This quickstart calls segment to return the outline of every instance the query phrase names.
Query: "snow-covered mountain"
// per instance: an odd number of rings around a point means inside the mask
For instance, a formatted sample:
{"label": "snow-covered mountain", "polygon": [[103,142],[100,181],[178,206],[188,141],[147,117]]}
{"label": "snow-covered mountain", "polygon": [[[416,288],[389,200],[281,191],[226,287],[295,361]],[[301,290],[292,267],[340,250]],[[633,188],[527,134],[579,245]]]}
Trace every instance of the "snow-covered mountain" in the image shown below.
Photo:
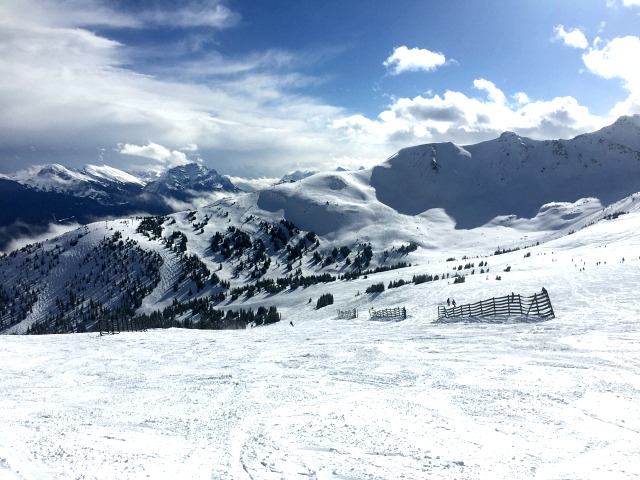
{"label": "snow-covered mountain", "polygon": [[238,193],[240,190],[227,178],[221,175],[215,170],[196,163],[192,163],[174,167],[166,171],[155,180],[147,184],[144,189],[145,193],[164,196],[184,201],[191,199],[201,194],[221,193],[226,195]]}
{"label": "snow-covered mountain", "polygon": [[[286,174],[277,182],[278,184],[287,183],[291,183],[310,177],[320,172],[317,170],[295,170],[297,171],[290,172]],[[350,170],[341,167],[337,167],[334,172],[345,172]],[[360,167],[360,171],[365,168]]]}
{"label": "snow-covered mountain", "polygon": [[144,175],[137,176],[109,166],[86,165],[81,169],[75,169],[56,164],[33,167],[10,175],[2,175],[1,178],[15,181],[20,184],[38,191],[60,193],[80,197],[92,198],[106,205],[135,201],[135,196],[142,194],[155,195],[184,201],[202,194],[208,194],[216,192],[235,193],[240,192],[230,181],[214,170],[195,163],[191,163],[171,168],[158,176]]}
{"label": "snow-covered mountain", "polygon": [[[460,146],[449,143],[425,145],[403,149],[372,171],[371,183],[379,200],[404,214],[417,215],[434,208],[443,208],[456,222],[459,228],[469,228],[481,225],[500,215],[534,216],[541,205],[555,201],[573,201],[586,197],[596,197],[606,205],[637,191],[640,172],[640,115],[618,119],[614,124],[599,131],[569,140],[536,141],[508,132],[493,140],[474,145]],[[401,181],[404,188],[397,188]]]}
{"label": "snow-covered mountain", "polygon": [[91,198],[107,205],[120,203],[125,200],[128,196],[140,193],[145,184],[142,180],[121,170],[107,166],[86,165],[80,169],[75,169],[56,164],[50,164],[31,168],[8,175],[2,175],[3,179],[16,181],[20,184],[38,191],[60,193],[74,196]]}
{"label": "snow-covered mountain", "polygon": [[[17,479],[107,478],[116,480],[154,478],[305,478],[574,479],[635,478],[640,473],[637,456],[640,439],[640,304],[636,299],[640,261],[640,195],[634,195],[603,209],[596,200],[544,205],[536,219],[505,225],[494,223],[471,230],[457,230],[443,212],[412,217],[389,210],[371,233],[371,272],[351,280],[332,278],[352,271],[341,251],[347,240],[318,237],[319,245],[284,222],[268,223],[268,213],[228,200],[195,211],[176,214],[156,223],[154,219],[100,222],[0,259],[0,310],[3,331],[20,332],[23,327],[40,328],[48,316],[53,331],[92,326],[84,319],[108,318],[121,328],[130,317],[123,307],[142,296],[140,310],[165,327],[198,326],[218,309],[229,313],[275,305],[283,319],[265,327],[220,332],[168,327],[101,337],[97,332],[71,335],[0,336],[0,398],[1,408],[0,478]],[[462,304],[514,294],[531,295],[545,287],[549,293],[557,318],[544,321],[519,316],[436,321],[438,308],[451,298]],[[371,321],[368,310],[404,306],[408,317],[402,321]],[[397,242],[398,235],[413,235],[417,224],[428,245],[413,250]],[[349,243],[348,259],[367,258],[361,243]],[[274,277],[289,282],[282,291],[265,291]],[[287,260],[304,238],[306,250],[300,260]],[[356,309],[358,318],[340,319],[336,312]],[[6,328],[13,307],[23,320]],[[318,299],[331,294],[332,305],[317,309]],[[406,267],[376,271],[373,266],[389,267],[405,262]],[[217,232],[223,232],[216,250],[210,249]],[[383,285],[384,291],[366,292],[373,285]],[[337,255],[322,268],[334,248]]]}
{"label": "snow-covered mountain", "polygon": [[173,168],[160,175],[135,175],[107,166],[86,165],[79,170],[54,164],[32,168],[9,175],[0,175],[0,249],[4,249],[11,240],[28,233],[39,234],[47,230],[52,222],[56,223],[61,219],[72,219],[76,222],[88,223],[99,219],[130,215],[135,213],[164,214],[206,204],[239,191],[230,181],[211,169],[195,164],[191,164]]}

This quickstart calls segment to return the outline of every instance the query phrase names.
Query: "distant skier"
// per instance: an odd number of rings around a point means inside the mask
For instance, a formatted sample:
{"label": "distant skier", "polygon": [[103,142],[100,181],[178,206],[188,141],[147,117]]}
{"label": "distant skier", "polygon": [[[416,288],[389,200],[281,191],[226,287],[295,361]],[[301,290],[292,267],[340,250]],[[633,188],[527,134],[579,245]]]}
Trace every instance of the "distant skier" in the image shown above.
{"label": "distant skier", "polygon": [[451,303],[454,309],[456,307],[456,303],[454,299],[452,299]]}
{"label": "distant skier", "polygon": [[290,322],[290,324],[293,328],[294,325],[291,320]]}
{"label": "distant skier", "polygon": [[451,303],[449,298],[447,298],[447,306],[450,307]]}

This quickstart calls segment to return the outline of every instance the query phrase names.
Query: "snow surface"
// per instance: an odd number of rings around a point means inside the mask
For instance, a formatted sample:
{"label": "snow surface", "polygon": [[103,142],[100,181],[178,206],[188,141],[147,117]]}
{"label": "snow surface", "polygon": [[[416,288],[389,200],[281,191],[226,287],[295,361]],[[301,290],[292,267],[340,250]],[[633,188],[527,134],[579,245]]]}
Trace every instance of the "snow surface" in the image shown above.
{"label": "snow surface", "polygon": [[[373,296],[362,293],[363,282],[341,282],[278,295],[277,303],[284,320],[274,325],[241,331],[156,330],[101,337],[95,333],[51,336],[0,336],[0,477],[10,479],[94,479],[191,478],[269,479],[290,478],[343,479],[437,478],[454,479],[518,478],[565,479],[637,478],[640,473],[640,305],[636,297],[640,282],[640,213],[631,212],[527,249],[485,258],[491,269],[488,275],[468,275],[464,284],[441,281],[390,289]],[[460,304],[512,293],[530,294],[548,288],[557,318],[546,322],[529,321],[434,323],[438,305],[451,296]],[[446,262],[447,249],[425,253],[413,267],[370,276],[364,283],[410,278],[413,273],[441,272],[465,261]],[[398,322],[369,322],[367,309],[406,306],[409,318]],[[336,304],[319,310],[305,300],[330,290]],[[359,308],[358,320],[337,320],[335,308]],[[495,248],[494,238],[487,240],[476,231],[487,254]],[[484,230],[506,231],[515,228],[493,225]],[[544,212],[567,206],[549,205]]]}

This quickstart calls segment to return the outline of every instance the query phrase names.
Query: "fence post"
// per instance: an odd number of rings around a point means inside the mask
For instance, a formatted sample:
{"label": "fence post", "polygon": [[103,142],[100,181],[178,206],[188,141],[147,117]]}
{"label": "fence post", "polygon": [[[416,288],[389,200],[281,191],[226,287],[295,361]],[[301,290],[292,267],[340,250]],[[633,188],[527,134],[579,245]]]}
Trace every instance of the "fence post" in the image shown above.
{"label": "fence post", "polygon": [[546,289],[543,289],[543,293],[545,297],[551,313],[551,317],[554,318],[555,318],[555,314],[551,303],[550,298]]}
{"label": "fence post", "polygon": [[520,309],[520,314],[523,315],[523,312],[522,299],[520,294],[518,294],[518,297]]}

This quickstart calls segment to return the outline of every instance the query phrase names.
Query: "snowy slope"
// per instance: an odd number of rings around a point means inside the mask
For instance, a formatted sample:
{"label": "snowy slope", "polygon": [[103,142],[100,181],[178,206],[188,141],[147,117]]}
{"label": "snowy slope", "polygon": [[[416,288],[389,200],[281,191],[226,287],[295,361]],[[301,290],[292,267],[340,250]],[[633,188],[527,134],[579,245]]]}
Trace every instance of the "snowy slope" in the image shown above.
{"label": "snowy slope", "polygon": [[581,198],[596,197],[604,204],[610,204],[639,190],[637,180],[640,170],[640,114],[632,117],[623,117],[612,125],[594,133],[582,135],[571,140],[535,141],[506,132],[497,139],[464,147],[449,143],[424,145],[403,149],[379,166],[373,168],[371,182],[380,201],[406,215],[416,215],[434,208],[443,208],[456,222],[458,228],[473,228],[484,224],[499,215],[512,215],[529,218],[535,215],[541,205],[552,202],[574,202]]}
{"label": "snowy slope", "polygon": [[[492,271],[486,275],[470,275],[462,285],[443,281],[392,288],[378,295],[362,294],[362,285],[453,268],[446,248],[421,257],[419,266],[374,275],[365,280],[313,287],[277,297],[284,321],[267,327],[238,331],[157,330],[103,337],[96,335],[0,336],[0,476],[10,479],[65,478],[132,479],[154,478],[233,479],[265,478],[370,479],[406,478],[477,479],[637,478],[639,474],[640,399],[640,307],[636,299],[640,265],[640,218],[636,200],[629,197],[621,207],[632,211],[528,249],[491,257],[492,239],[480,245]],[[433,323],[437,306],[450,296],[462,303],[516,292],[529,295],[544,286],[549,290],[557,318],[542,323]],[[371,307],[406,306],[409,318],[400,322],[371,322],[365,312]],[[318,311],[305,299],[332,291],[337,303]],[[357,320],[337,320],[335,308],[357,307],[361,313]],[[257,298],[242,303],[255,306]]]}
{"label": "snowy slope", "polygon": [[87,165],[80,169],[75,169],[56,164],[37,166],[9,175],[2,175],[7,179],[16,181],[21,184],[40,191],[63,193],[79,197],[89,197],[105,203],[118,202],[123,195],[138,194],[146,183],[138,178],[121,170],[106,166]]}

